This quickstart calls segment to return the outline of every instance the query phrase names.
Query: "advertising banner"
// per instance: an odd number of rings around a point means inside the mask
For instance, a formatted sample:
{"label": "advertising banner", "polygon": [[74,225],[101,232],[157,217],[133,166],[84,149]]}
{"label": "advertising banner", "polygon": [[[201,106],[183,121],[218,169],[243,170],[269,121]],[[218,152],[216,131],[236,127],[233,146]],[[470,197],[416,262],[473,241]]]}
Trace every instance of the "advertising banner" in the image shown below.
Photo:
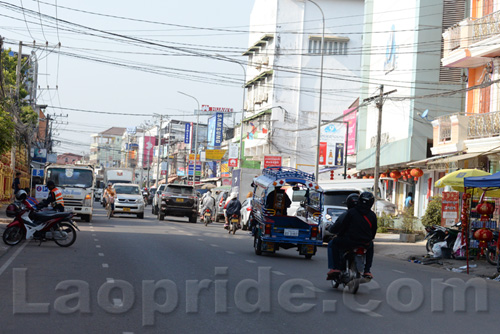
{"label": "advertising banner", "polygon": [[206,150],[205,153],[205,159],[208,160],[221,160],[224,156],[227,150],[223,150],[217,149],[218,150],[213,149],[215,150]]}
{"label": "advertising banner", "polygon": [[213,147],[220,147],[222,143],[223,139],[223,113],[217,113],[208,119],[208,146]]}
{"label": "advertising banner", "polygon": [[264,156],[264,168],[271,167],[280,167],[282,164],[282,157],[280,156]]}
{"label": "advertising banner", "polygon": [[184,142],[185,144],[189,144],[190,143],[191,131],[191,125],[190,123],[186,123],[185,126],[185,131]]}
{"label": "advertising banner", "polygon": [[228,161],[229,168],[230,167],[238,167],[238,159],[236,158],[230,158]]}
{"label": "advertising banner", "polygon": [[344,123],[331,123],[321,128],[320,137],[320,144],[319,165],[334,167],[336,159],[335,155],[338,143],[344,144],[346,139],[345,137],[346,131],[346,127]]}
{"label": "advertising banner", "polygon": [[451,226],[458,222],[459,218],[459,192],[442,192],[442,213],[441,226]]}
{"label": "advertising banner", "polygon": [[356,123],[357,111],[352,111],[356,109],[355,108],[351,108],[344,111],[343,114],[346,115],[343,119],[344,122],[348,122],[348,128],[347,149],[347,154],[350,155],[356,154]]}
{"label": "advertising banner", "polygon": [[237,143],[231,143],[229,144],[228,157],[230,159],[235,159],[239,158],[239,144]]}
{"label": "advertising banner", "polygon": [[343,166],[344,162],[344,144],[342,143],[337,143],[335,147],[335,166]]}
{"label": "advertising banner", "polygon": [[153,162],[154,152],[154,147],[156,143],[156,137],[152,136],[145,136],[144,138],[143,157],[142,162],[143,168],[145,168]]}
{"label": "advertising banner", "polygon": [[326,164],[327,154],[327,143],[325,142],[320,142],[319,153],[319,165],[324,165]]}

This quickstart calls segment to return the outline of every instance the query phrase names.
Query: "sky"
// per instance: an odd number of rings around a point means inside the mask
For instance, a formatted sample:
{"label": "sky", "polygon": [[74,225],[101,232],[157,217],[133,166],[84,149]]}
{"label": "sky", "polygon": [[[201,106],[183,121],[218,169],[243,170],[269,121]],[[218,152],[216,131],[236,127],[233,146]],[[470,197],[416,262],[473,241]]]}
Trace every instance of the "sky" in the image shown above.
{"label": "sky", "polygon": [[[57,115],[54,125],[54,139],[60,142],[53,150],[58,153],[70,152],[80,154],[89,152],[90,136],[114,126],[128,128],[155,121],[153,114],[168,116],[173,119],[195,121],[194,110],[198,108],[195,99],[182,95],[179,91],[192,96],[202,105],[232,108],[237,112],[242,109],[243,71],[238,64],[214,58],[222,56],[244,61],[242,54],[247,48],[250,15],[254,0],[183,1],[161,0],[138,1],[100,0],[77,1],[73,0],[11,0],[0,2],[0,36],[4,38],[4,46],[17,51],[19,42],[23,41],[23,53],[35,51],[39,61],[38,91],[37,104],[47,104],[46,114]],[[233,120],[227,119],[224,124],[231,125]],[[236,113],[237,124],[242,113]],[[206,118],[201,117],[199,122],[206,122]]]}

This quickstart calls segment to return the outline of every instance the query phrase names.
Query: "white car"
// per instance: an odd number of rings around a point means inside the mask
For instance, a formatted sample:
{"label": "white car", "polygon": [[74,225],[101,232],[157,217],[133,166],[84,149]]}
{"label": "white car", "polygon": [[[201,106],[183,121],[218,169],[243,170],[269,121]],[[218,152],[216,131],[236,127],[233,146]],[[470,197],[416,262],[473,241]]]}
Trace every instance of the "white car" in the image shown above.
{"label": "white car", "polygon": [[243,230],[247,230],[249,226],[250,220],[250,215],[252,208],[252,197],[246,199],[245,200],[242,204],[242,207],[240,211],[241,217],[241,222],[242,228]]}
{"label": "white car", "polygon": [[135,214],[140,219],[144,218],[144,211],[145,205],[144,201],[140,187],[136,184],[124,183],[115,183],[113,186],[114,190],[116,191],[117,197],[115,201],[115,207],[114,214]]}

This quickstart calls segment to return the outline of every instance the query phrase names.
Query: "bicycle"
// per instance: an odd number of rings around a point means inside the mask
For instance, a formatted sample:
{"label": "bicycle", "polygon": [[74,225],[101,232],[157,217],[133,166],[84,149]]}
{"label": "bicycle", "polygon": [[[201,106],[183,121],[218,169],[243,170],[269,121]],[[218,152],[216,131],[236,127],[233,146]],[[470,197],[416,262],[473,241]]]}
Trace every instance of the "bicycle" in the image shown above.
{"label": "bicycle", "polygon": [[112,203],[114,203],[114,198],[111,198],[107,200],[106,201],[107,218],[109,219],[113,216]]}

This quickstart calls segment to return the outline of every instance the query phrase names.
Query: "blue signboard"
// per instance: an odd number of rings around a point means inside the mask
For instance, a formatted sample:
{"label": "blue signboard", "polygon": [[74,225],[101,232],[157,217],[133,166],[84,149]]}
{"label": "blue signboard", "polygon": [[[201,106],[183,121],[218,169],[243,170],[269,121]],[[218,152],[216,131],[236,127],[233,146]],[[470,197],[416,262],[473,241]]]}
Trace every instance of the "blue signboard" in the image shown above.
{"label": "blue signboard", "polygon": [[213,147],[220,147],[222,143],[223,139],[223,113],[217,113],[208,119],[208,146]]}
{"label": "blue signboard", "polygon": [[191,131],[191,127],[190,123],[186,123],[185,126],[185,135],[184,142],[185,144],[189,144],[190,143],[190,139],[191,135],[190,136]]}
{"label": "blue signboard", "polygon": [[35,177],[43,177],[44,175],[44,170],[42,169],[32,169],[32,176]]}

